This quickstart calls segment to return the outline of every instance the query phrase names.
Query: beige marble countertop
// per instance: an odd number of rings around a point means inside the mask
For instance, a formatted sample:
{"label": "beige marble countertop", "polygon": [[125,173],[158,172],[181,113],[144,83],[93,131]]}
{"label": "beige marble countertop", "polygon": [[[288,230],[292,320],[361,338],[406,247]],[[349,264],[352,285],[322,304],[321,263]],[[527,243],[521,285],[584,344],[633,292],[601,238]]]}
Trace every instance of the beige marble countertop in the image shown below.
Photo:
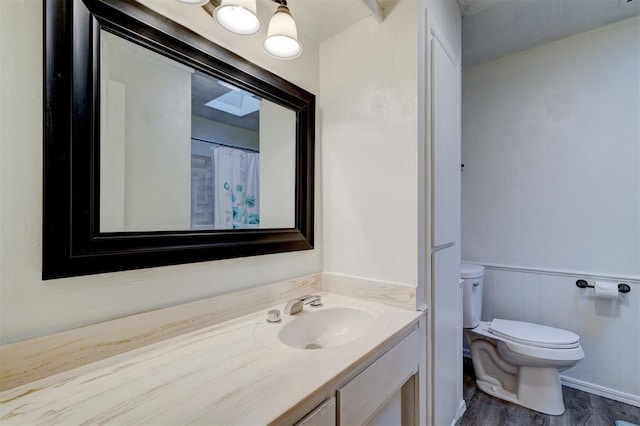
{"label": "beige marble countertop", "polygon": [[[295,349],[280,342],[278,335],[280,328],[296,318],[285,314],[280,324],[266,324],[267,309],[156,343],[30,383],[0,393],[0,424],[75,424],[92,423],[133,424],[188,424],[192,423],[257,425],[275,422],[291,414],[328,383],[334,382],[386,345],[399,333],[417,322],[420,313],[330,293],[323,293],[323,309],[335,307],[355,307],[373,314],[373,326],[366,336],[343,345],[316,350]],[[273,307],[282,310],[284,305]]]}

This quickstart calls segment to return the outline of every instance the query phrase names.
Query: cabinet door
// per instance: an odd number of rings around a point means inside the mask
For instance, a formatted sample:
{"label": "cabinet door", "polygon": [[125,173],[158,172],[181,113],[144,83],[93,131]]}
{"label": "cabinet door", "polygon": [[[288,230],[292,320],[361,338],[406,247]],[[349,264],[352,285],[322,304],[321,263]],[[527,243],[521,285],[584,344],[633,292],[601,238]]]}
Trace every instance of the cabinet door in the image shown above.
{"label": "cabinet door", "polygon": [[447,52],[435,34],[431,41],[431,66],[432,70],[431,89],[432,139],[432,246],[437,247],[454,242],[458,242],[460,229],[460,92],[460,73],[458,64]]}
{"label": "cabinet door", "polygon": [[[384,355],[343,387],[338,390],[340,425],[362,425],[371,422],[375,424],[393,417],[397,420],[397,424],[401,424],[402,414],[401,404],[394,404],[394,395],[399,394],[402,387],[417,371],[419,351],[418,344],[418,332],[414,331]],[[376,413],[381,413],[380,418],[376,417]]]}
{"label": "cabinet door", "polygon": [[335,397],[326,401],[302,419],[296,426],[336,426],[336,401]]}
{"label": "cabinet door", "polygon": [[433,417],[435,425],[448,425],[452,423],[461,400],[462,382],[462,341],[459,337],[462,329],[461,318],[461,306],[459,280],[459,252],[457,245],[435,252],[432,256],[432,280],[433,338]]}
{"label": "cabinet door", "polygon": [[366,422],[366,426],[379,426],[402,425],[402,393],[399,389],[395,394],[393,394],[387,402]]}

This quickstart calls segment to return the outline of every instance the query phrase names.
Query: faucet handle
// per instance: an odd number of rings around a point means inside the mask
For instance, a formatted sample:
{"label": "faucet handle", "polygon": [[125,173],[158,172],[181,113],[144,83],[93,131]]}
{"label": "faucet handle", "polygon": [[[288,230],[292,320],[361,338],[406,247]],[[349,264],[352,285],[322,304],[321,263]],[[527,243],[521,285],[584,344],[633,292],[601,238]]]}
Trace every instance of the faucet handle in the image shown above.
{"label": "faucet handle", "polygon": [[269,309],[268,314],[267,322],[272,323],[277,323],[281,322],[280,311],[278,310],[270,310]]}
{"label": "faucet handle", "polygon": [[320,295],[306,295],[308,296],[304,296],[300,299],[302,300],[304,304],[309,304],[313,307],[318,307],[322,306],[321,297]]}
{"label": "faucet handle", "polygon": [[306,295],[292,299],[287,302],[284,308],[284,313],[288,315],[293,315],[303,310],[303,305],[309,304],[314,307],[322,306],[320,296],[312,295]]}

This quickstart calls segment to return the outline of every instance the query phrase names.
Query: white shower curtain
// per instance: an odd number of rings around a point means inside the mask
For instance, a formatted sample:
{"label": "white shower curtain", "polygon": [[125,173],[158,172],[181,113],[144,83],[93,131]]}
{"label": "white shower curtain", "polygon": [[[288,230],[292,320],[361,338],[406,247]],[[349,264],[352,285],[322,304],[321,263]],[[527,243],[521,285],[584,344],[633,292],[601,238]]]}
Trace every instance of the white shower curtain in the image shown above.
{"label": "white shower curtain", "polygon": [[217,145],[212,148],[212,157],[214,197],[214,221],[215,229],[230,229],[253,228],[259,227],[260,220],[259,211],[259,154],[239,149]]}

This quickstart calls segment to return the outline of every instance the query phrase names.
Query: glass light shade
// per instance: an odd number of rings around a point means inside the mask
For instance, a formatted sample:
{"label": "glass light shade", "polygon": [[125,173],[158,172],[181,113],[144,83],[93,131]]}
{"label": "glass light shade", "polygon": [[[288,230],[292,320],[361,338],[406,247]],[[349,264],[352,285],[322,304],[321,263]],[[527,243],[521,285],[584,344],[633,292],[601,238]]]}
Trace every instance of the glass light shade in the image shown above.
{"label": "glass light shade", "polygon": [[187,5],[198,6],[202,6],[208,3],[210,1],[208,0],[176,0],[177,2],[182,3]]}
{"label": "glass light shade", "polygon": [[297,30],[295,22],[289,12],[288,7],[280,5],[271,19],[269,24],[267,37],[263,45],[266,52],[273,57],[280,59],[292,59],[301,55],[303,49],[302,45],[297,39]]}
{"label": "glass light shade", "polygon": [[245,36],[254,36],[260,32],[261,22],[257,14],[256,0],[222,0],[221,5],[214,10],[214,18],[219,25],[226,30],[236,35]]}

